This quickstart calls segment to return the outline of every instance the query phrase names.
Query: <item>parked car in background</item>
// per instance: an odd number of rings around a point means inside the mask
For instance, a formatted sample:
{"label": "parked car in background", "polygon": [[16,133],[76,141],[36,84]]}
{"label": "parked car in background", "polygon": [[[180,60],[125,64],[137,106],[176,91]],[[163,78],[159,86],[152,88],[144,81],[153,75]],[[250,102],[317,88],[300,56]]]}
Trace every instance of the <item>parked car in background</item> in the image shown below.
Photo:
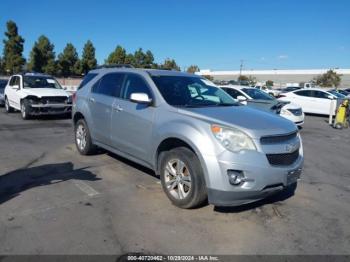
{"label": "parked car in background", "polygon": [[5,107],[7,112],[10,113],[15,109],[21,111],[22,119],[26,119],[36,115],[48,115],[67,114],[71,112],[72,102],[71,97],[52,76],[40,74],[28,73],[22,74],[13,75],[8,82],[5,88],[4,97],[5,95]]}
{"label": "parked car in background", "polygon": [[329,91],[329,92],[333,94],[337,94],[341,95],[340,97],[341,99],[343,95],[343,98],[350,98],[350,92],[344,91],[346,90],[338,89],[332,89],[327,91]]}
{"label": "parked car in background", "polygon": [[276,97],[281,93],[281,90],[277,89],[273,89],[272,87],[268,86],[255,86],[255,88],[261,90],[270,95]]}
{"label": "parked car in background", "polygon": [[[296,90],[291,92],[280,94],[279,100],[291,102],[300,106],[305,113],[309,113],[326,115],[330,115],[330,109],[332,100],[338,99],[338,96],[331,93],[322,89],[316,88],[309,88],[305,89]],[[335,109],[333,113],[335,115]]]}
{"label": "parked car in background", "polygon": [[4,92],[7,82],[7,80],[0,79],[0,106],[4,106],[5,104]]}
{"label": "parked car in background", "polygon": [[297,127],[291,122],[273,114],[243,106],[210,81],[199,76],[176,71],[122,68],[100,68],[89,72],[73,98],[73,120],[77,150],[84,155],[93,153],[96,146],[104,148],[154,170],[160,177],[163,190],[173,204],[182,208],[192,208],[200,206],[208,199],[209,203],[219,206],[233,206],[256,201],[284,189],[294,189],[303,164],[303,150]]}
{"label": "parked car in background", "polygon": [[287,86],[286,88],[282,89],[281,88],[281,93],[285,93],[293,91],[302,89],[302,87],[296,86]]}
{"label": "parked car in background", "polygon": [[293,122],[299,126],[303,125],[304,121],[304,114],[300,106],[287,102],[282,102],[278,100],[272,96],[258,89],[249,87],[241,86],[235,86],[231,85],[229,86],[220,86],[223,90],[227,92],[230,96],[249,106],[262,110],[278,114],[283,117]]}

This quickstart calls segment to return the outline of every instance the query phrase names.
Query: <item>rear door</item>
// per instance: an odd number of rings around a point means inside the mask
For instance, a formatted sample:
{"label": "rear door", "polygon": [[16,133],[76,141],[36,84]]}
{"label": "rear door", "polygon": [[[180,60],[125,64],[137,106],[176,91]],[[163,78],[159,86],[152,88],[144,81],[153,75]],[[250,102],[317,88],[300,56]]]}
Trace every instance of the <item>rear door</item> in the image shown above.
{"label": "rear door", "polygon": [[133,73],[127,73],[124,82],[120,97],[116,99],[112,116],[112,143],[115,148],[134,157],[146,162],[150,162],[151,156],[149,153],[152,143],[151,137],[152,133],[153,119],[155,112],[155,108],[152,106],[144,104],[140,104],[130,101],[130,97],[132,93],[146,93],[151,99],[155,99],[145,79],[141,75]]}
{"label": "rear door", "polygon": [[330,94],[327,93],[322,91],[315,90],[314,92],[313,90],[314,96],[314,106],[316,113],[322,114],[329,115],[330,111],[331,101],[332,101],[329,97]]}
{"label": "rear door", "polygon": [[113,105],[115,100],[116,96],[119,96],[124,75],[120,73],[107,73],[98,81],[92,86],[90,94],[88,99],[90,111],[92,119],[92,127],[94,140],[107,145],[110,145],[111,141],[111,122]]}

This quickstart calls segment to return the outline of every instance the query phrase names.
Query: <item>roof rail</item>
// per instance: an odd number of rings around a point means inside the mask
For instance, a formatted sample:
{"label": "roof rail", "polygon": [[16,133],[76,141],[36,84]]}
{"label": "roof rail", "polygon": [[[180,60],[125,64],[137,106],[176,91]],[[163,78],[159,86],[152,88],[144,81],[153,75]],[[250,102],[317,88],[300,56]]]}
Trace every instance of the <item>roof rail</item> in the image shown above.
{"label": "roof rail", "polygon": [[107,65],[101,65],[96,67],[95,69],[110,68],[133,68],[135,67],[130,64],[109,64]]}

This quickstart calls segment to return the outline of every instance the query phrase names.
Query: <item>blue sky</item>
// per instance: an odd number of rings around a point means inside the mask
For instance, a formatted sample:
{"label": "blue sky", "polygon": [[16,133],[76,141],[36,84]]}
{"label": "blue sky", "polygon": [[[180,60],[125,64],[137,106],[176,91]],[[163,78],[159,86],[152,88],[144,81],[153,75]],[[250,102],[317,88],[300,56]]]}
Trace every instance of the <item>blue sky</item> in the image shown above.
{"label": "blue sky", "polygon": [[[240,60],[244,59],[244,69],[286,69],[309,68],[350,68],[350,0],[344,0],[175,0],[69,0],[29,0],[1,0],[0,9],[0,38],[4,38],[6,20],[12,19],[18,24],[20,34],[25,38],[25,49],[24,54],[27,58],[36,39],[43,33],[55,44],[56,55],[61,52],[67,42],[73,43],[81,56],[82,46],[89,39],[95,44],[98,63],[102,63],[118,43],[131,52],[140,47],[152,50],[158,63],[168,57],[174,58],[182,68],[196,63],[202,69],[239,70]],[[1,54],[3,47],[2,42],[0,48]]]}

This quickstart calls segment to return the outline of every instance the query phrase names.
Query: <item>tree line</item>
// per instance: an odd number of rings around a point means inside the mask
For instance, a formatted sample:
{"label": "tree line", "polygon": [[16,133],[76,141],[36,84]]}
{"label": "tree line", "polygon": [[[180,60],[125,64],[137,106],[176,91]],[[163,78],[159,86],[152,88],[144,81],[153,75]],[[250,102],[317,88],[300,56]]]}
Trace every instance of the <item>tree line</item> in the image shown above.
{"label": "tree line", "polygon": [[[23,56],[24,43],[25,39],[19,34],[17,24],[13,21],[8,21],[6,25],[7,29],[3,42],[4,46],[3,50],[3,54],[0,58],[0,74],[5,74],[9,75],[24,71],[29,71],[48,74],[56,76],[65,77],[80,76],[84,75],[89,71],[97,67],[97,60],[95,54],[96,49],[90,39],[84,45],[81,58],[80,58],[76,49],[72,43],[67,43],[62,52],[56,56],[54,44],[45,35],[41,35],[34,44],[31,50],[28,61]],[[111,52],[105,61],[105,64],[129,64],[137,68],[149,68],[171,70],[181,70],[179,66],[174,59],[167,58],[163,63],[159,64],[155,62],[153,53],[149,50],[145,51],[141,48],[137,49],[134,53],[127,53],[122,46],[118,45],[113,52]],[[199,70],[198,66],[192,65],[186,70],[193,73]]]}

